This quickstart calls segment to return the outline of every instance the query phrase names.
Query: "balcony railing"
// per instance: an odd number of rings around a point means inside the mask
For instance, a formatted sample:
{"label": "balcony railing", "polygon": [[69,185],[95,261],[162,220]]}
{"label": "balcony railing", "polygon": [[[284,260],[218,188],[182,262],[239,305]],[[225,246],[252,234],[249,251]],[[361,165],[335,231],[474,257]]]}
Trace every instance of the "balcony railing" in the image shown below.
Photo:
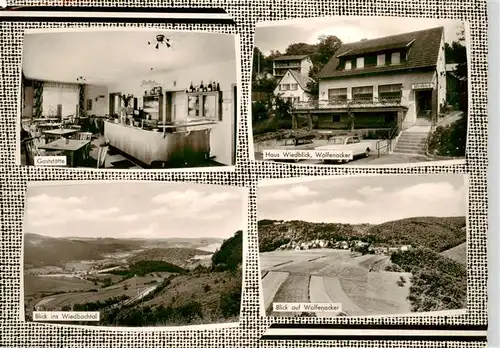
{"label": "balcony railing", "polygon": [[300,64],[295,63],[291,64],[281,63],[283,64],[276,64],[275,63],[274,68],[278,69],[289,68],[296,68],[300,67]]}
{"label": "balcony railing", "polygon": [[298,110],[330,109],[340,109],[358,107],[373,107],[396,106],[402,106],[402,98],[393,97],[391,98],[361,98],[338,100],[324,100],[305,102],[300,102],[294,103],[294,107]]}

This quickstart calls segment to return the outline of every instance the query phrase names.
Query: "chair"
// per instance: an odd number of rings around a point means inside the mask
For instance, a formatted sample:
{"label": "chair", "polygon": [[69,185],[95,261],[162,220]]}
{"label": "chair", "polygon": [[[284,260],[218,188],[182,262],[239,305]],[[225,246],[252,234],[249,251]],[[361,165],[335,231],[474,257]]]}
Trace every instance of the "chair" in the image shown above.
{"label": "chair", "polygon": [[109,147],[107,146],[103,146],[99,148],[99,150],[97,160],[97,168],[105,168],[107,152]]}
{"label": "chair", "polygon": [[29,165],[34,165],[34,158],[37,156],[44,156],[48,155],[57,156],[62,155],[62,151],[51,151],[43,150],[38,148],[37,139],[38,138],[28,138],[24,140],[23,139],[22,144],[23,148],[24,146],[27,163]]}
{"label": "chair", "polygon": [[79,140],[91,141],[92,139],[92,133],[90,132],[77,132],[74,137],[74,139]]}
{"label": "chair", "polygon": [[89,141],[89,142],[85,147],[83,155],[84,156],[83,160],[86,161],[88,158],[90,154],[91,143],[92,137],[92,133],[88,132],[79,132],[75,134],[74,139],[79,140]]}

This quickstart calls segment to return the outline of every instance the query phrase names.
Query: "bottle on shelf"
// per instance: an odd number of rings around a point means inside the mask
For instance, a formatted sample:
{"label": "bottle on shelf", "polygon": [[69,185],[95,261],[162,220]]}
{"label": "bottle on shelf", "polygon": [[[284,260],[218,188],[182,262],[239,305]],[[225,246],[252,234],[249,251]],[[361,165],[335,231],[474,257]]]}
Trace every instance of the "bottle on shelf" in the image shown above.
{"label": "bottle on shelf", "polygon": [[208,92],[212,92],[213,88],[212,85],[212,81],[210,80],[207,90]]}
{"label": "bottle on shelf", "polygon": [[192,92],[194,91],[193,83],[191,82],[190,84],[189,91]]}
{"label": "bottle on shelf", "polygon": [[217,85],[216,90],[219,91],[220,91],[220,87],[218,82]]}
{"label": "bottle on shelf", "polygon": [[202,82],[201,80],[200,88],[200,92],[203,92],[204,90],[203,80]]}

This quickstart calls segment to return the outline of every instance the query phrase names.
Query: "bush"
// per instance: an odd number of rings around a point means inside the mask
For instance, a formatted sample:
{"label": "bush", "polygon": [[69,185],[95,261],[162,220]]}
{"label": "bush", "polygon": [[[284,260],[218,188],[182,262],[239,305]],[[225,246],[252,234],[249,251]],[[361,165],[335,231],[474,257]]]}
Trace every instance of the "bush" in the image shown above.
{"label": "bush", "polygon": [[429,138],[428,147],[428,153],[435,155],[442,156],[461,157],[465,156],[467,128],[467,117],[463,116],[460,120],[446,126],[438,126]]}
{"label": "bush", "polygon": [[204,291],[205,293],[210,291],[211,289],[210,285],[206,284],[203,289],[204,289]]}
{"label": "bush", "polygon": [[224,318],[230,318],[239,315],[240,311],[241,303],[241,287],[236,287],[231,291],[221,294],[220,298],[219,309]]}

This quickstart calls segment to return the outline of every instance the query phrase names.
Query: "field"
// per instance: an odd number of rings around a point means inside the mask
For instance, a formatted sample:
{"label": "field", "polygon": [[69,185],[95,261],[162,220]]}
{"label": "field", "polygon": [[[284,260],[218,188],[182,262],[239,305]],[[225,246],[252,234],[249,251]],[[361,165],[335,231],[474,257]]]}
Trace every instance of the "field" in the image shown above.
{"label": "field", "polygon": [[467,258],[466,243],[463,243],[453,248],[447,250],[441,253],[441,255],[445,256],[453,260],[462,264],[466,265],[467,261]]}
{"label": "field", "polygon": [[[410,312],[409,304],[406,299],[408,295],[410,274],[402,272],[384,272],[384,268],[390,261],[388,256],[380,255],[362,255],[344,250],[322,249],[317,249],[306,251],[275,251],[260,254],[260,260],[264,277],[262,281],[264,294],[265,310],[274,316],[291,315],[291,314],[272,312],[272,302],[304,302],[327,303],[341,303],[345,315],[357,315],[393,314]],[[401,276],[406,280],[402,287],[397,284]],[[317,313],[317,315],[336,315],[331,313]]]}

